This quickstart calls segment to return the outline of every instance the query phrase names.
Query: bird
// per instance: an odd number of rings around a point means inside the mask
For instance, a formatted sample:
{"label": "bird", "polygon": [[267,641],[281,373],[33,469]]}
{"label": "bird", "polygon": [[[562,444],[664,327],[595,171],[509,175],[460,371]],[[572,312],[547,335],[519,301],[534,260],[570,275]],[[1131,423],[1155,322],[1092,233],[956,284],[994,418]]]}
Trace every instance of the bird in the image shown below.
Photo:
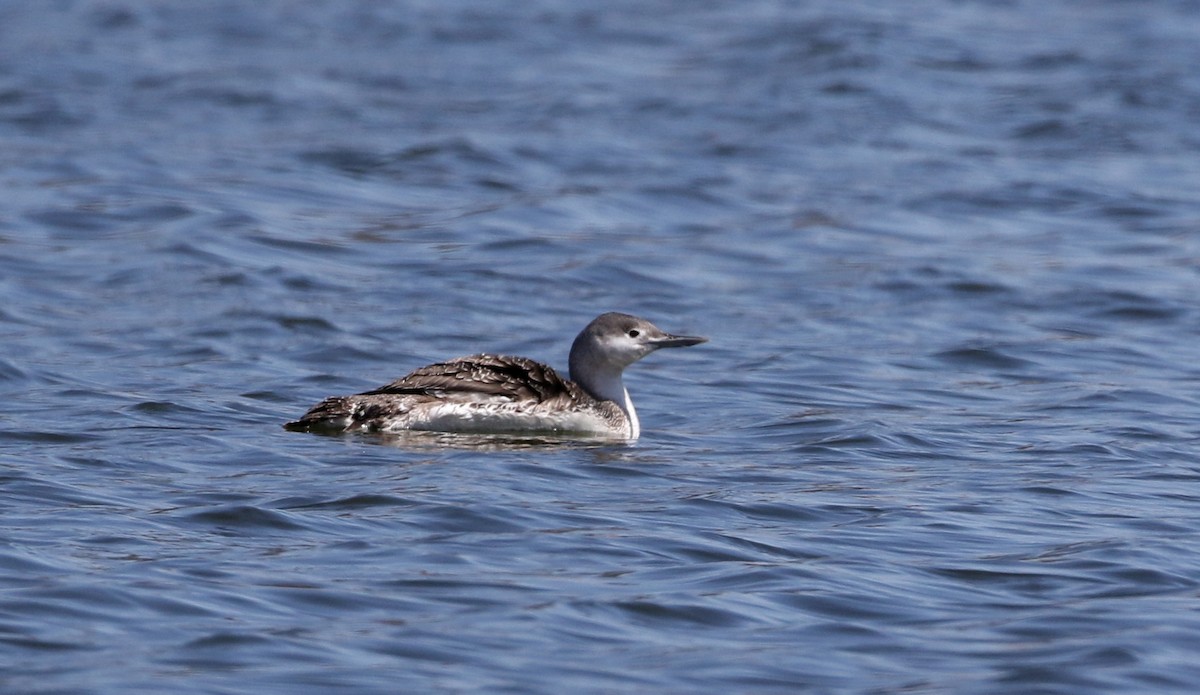
{"label": "bird", "polygon": [[332,434],[359,432],[392,433],[414,431],[502,434],[533,433],[575,434],[636,441],[642,433],[639,418],[622,379],[625,368],[659,349],[691,346],[707,342],[706,337],[668,334],[644,318],[610,311],[595,318],[575,337],[569,355],[569,380],[545,364],[527,358],[485,353],[470,355],[422,367],[386,385],[354,395],[329,397],[318,403],[297,420],[284,424],[286,430]]}

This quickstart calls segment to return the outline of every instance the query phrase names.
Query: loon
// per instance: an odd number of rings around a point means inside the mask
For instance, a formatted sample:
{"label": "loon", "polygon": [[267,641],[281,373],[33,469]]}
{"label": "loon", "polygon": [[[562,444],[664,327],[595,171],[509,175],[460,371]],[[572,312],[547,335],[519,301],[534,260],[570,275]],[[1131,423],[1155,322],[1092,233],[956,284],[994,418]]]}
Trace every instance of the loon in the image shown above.
{"label": "loon", "polygon": [[640,422],[622,378],[625,368],[660,348],[693,346],[708,341],[705,337],[668,334],[645,319],[611,311],[594,318],[573,341],[569,357],[570,380],[562,378],[552,367],[526,358],[488,354],[476,354],[422,367],[387,385],[355,395],[325,398],[299,419],[284,425],[287,430],[320,433],[428,431],[475,433],[581,433],[633,440],[640,436]]}

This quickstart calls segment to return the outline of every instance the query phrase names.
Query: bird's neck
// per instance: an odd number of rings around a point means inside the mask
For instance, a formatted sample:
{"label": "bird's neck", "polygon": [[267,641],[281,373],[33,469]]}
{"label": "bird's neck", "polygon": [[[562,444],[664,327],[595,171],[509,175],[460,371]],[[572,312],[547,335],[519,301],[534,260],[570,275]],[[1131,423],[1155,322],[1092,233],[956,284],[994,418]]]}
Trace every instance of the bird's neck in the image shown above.
{"label": "bird's neck", "polygon": [[629,423],[631,439],[636,439],[640,433],[640,425],[637,414],[626,388],[623,383],[621,370],[580,370],[577,365],[572,365],[571,378],[590,395],[594,398],[601,401],[613,401],[624,413]]}

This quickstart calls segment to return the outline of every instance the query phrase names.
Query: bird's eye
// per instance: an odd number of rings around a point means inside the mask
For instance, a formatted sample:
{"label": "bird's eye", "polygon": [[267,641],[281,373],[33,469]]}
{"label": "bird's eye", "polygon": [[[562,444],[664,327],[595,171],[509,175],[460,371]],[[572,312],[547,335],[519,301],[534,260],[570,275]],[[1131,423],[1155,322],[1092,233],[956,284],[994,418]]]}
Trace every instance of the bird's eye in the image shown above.
{"label": "bird's eye", "polygon": [[632,338],[637,338],[640,334],[640,332],[636,329],[632,329],[628,331],[627,335]]}

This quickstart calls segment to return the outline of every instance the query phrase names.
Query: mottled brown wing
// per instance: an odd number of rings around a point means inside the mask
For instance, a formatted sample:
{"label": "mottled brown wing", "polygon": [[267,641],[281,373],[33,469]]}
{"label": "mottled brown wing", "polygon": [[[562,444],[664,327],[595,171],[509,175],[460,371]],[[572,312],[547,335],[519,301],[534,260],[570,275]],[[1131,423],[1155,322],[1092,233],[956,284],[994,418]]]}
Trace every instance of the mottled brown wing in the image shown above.
{"label": "mottled brown wing", "polygon": [[457,393],[509,397],[515,400],[531,399],[542,402],[561,397],[578,398],[583,392],[577,385],[563,378],[552,368],[527,358],[485,354],[478,354],[422,367],[399,379],[384,386],[364,393],[363,395],[402,394],[444,395]]}

